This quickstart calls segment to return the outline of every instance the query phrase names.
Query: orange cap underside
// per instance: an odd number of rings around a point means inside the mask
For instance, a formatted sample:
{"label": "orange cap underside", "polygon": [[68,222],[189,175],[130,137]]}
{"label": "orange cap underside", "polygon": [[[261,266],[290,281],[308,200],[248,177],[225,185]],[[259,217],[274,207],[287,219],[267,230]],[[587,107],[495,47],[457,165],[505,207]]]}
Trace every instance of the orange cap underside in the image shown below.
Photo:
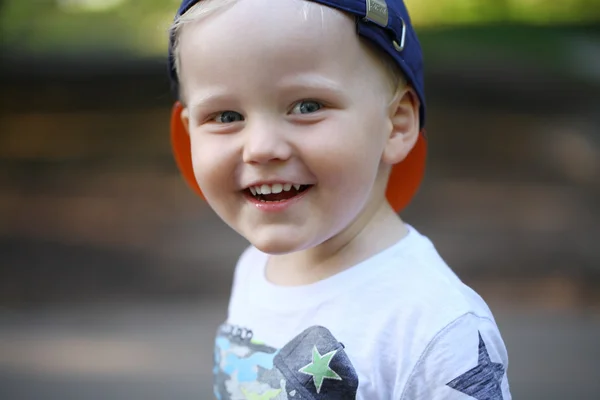
{"label": "orange cap underside", "polygon": [[[393,209],[399,212],[405,208],[410,202],[417,191],[424,176],[426,155],[426,141],[423,135],[421,134],[412,150],[404,160],[394,166],[390,175],[386,192],[386,196]],[[181,111],[184,109],[180,102],[176,102],[172,110],[171,123],[171,143],[175,159],[180,171],[188,184],[198,195],[204,199],[202,192],[197,183],[193,170],[191,155],[191,146],[189,137],[181,120]]]}

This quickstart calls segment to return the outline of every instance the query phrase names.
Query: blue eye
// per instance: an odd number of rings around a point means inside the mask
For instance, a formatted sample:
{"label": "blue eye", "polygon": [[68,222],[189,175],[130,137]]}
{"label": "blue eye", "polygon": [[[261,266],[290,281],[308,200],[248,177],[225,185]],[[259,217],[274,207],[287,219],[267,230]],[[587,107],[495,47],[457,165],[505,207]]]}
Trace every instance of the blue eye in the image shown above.
{"label": "blue eye", "polygon": [[301,101],[295,104],[292,110],[292,113],[299,114],[306,114],[313,113],[321,109],[322,108],[322,104],[316,101],[308,100],[304,101]]}
{"label": "blue eye", "polygon": [[244,120],[244,118],[240,113],[233,111],[224,111],[215,116],[214,121],[225,124],[230,123],[242,121]]}

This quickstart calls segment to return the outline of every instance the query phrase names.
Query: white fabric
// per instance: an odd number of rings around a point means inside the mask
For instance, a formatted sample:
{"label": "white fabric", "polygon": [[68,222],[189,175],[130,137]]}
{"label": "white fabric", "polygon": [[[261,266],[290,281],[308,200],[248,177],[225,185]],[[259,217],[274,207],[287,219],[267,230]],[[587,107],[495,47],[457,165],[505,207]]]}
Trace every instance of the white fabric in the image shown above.
{"label": "white fabric", "polygon": [[461,282],[438,254],[431,242],[410,226],[409,234],[395,245],[359,264],[325,280],[301,287],[281,287],[273,285],[265,279],[265,267],[268,256],[251,246],[240,257],[235,273],[230,302],[227,324],[251,330],[254,339],[274,348],[280,349],[302,331],[314,325],[326,327],[342,344],[359,378],[357,399],[425,399],[430,400],[511,399],[506,373],[500,374],[502,394],[483,391],[476,398],[450,387],[448,383],[476,367],[478,363],[480,334],[492,363],[500,363],[506,371],[508,365],[507,352],[491,312],[480,296]]}

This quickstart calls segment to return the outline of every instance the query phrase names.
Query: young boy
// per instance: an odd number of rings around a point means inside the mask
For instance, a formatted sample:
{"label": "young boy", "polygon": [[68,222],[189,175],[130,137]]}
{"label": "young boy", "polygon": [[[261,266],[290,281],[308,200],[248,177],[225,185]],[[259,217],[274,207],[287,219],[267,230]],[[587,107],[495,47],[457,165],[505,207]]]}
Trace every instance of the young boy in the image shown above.
{"label": "young boy", "polygon": [[222,219],[251,243],[236,265],[227,321],[217,333],[214,366],[214,393],[218,399],[342,399],[507,400],[511,398],[506,374],[507,352],[490,310],[477,294],[463,284],[439,256],[431,242],[397,216],[418,189],[425,163],[424,119],[425,111],[421,49],[402,0],[183,0],[171,31],[170,72],[179,100],[173,110],[171,138],[178,164],[186,179]]}

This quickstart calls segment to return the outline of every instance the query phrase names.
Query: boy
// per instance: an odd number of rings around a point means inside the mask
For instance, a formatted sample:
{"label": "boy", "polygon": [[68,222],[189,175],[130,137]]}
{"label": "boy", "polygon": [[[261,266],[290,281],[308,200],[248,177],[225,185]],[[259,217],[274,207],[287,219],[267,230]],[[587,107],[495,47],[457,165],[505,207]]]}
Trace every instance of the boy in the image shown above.
{"label": "boy", "polygon": [[226,223],[252,243],[236,265],[227,321],[218,331],[215,350],[215,396],[220,399],[347,399],[506,400],[511,398],[506,373],[507,353],[491,312],[481,298],[459,280],[439,256],[430,241],[398,217],[417,189],[424,171],[425,144],[422,132],[425,119],[421,50],[402,0],[183,0],[171,31],[170,72],[179,100],[173,110],[171,134],[177,162],[186,179]]}

